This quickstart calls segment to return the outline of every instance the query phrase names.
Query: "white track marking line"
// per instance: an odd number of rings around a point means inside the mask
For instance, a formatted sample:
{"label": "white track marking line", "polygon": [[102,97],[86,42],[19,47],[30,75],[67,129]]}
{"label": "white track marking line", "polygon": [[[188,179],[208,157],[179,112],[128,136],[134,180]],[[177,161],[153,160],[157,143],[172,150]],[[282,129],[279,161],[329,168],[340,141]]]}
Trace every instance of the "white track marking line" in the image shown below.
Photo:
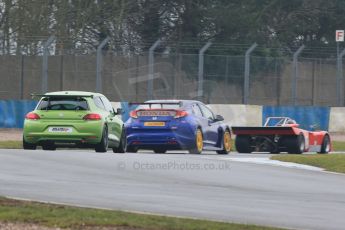
{"label": "white track marking line", "polygon": [[[259,158],[251,157],[231,158],[226,157],[223,157],[219,158],[216,159],[220,159],[230,161],[246,163],[251,163],[265,165],[278,166],[291,168],[295,168],[308,170],[315,171],[324,171],[324,169],[318,167],[300,164],[296,163],[279,161],[277,160],[272,160],[268,158],[261,157]],[[207,157],[209,158],[207,159],[215,159],[213,158]]]}

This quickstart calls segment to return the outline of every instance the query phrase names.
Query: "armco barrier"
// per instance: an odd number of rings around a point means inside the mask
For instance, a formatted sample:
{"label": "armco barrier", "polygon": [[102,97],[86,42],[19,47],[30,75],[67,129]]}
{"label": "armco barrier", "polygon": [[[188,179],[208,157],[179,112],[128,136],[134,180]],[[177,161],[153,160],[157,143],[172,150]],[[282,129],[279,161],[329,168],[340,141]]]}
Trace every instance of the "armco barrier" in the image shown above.
{"label": "armco barrier", "polygon": [[345,133],[345,124],[344,120],[345,116],[345,107],[332,107],[330,111],[329,132]]}
{"label": "armco barrier", "polygon": [[0,100],[0,128],[23,128],[24,118],[26,114],[34,109],[37,103],[37,101],[29,100]]}
{"label": "armco barrier", "polygon": [[313,125],[318,129],[324,130],[328,130],[330,117],[330,107],[322,107],[300,106],[263,106],[262,124],[264,123],[266,118],[272,116],[286,116],[296,120],[297,123],[299,123],[301,128],[305,129],[310,130]]}

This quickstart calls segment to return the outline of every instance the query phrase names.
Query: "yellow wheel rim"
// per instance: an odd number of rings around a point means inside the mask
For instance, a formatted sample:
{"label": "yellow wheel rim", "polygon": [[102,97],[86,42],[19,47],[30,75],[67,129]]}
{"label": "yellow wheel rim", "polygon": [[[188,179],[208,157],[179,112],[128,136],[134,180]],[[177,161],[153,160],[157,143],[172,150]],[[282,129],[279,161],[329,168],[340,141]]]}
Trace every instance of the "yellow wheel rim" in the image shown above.
{"label": "yellow wheel rim", "polygon": [[224,149],[228,152],[232,151],[231,150],[231,136],[229,132],[227,130],[224,134]]}
{"label": "yellow wheel rim", "polygon": [[202,152],[203,146],[203,137],[201,131],[202,130],[197,130],[196,137],[196,145],[198,152]]}

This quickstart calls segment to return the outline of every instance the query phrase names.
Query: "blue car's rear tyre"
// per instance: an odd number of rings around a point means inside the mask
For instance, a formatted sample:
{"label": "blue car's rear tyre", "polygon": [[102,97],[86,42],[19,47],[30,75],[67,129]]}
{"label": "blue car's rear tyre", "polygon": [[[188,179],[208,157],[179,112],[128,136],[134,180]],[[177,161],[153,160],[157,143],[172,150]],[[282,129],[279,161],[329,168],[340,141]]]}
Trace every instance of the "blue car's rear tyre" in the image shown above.
{"label": "blue car's rear tyre", "polygon": [[138,148],[131,146],[127,146],[126,152],[131,153],[136,153],[138,150]]}
{"label": "blue car's rear tyre", "polygon": [[153,149],[154,153],[161,154],[167,153],[166,152],[167,150],[163,148],[157,148]]}

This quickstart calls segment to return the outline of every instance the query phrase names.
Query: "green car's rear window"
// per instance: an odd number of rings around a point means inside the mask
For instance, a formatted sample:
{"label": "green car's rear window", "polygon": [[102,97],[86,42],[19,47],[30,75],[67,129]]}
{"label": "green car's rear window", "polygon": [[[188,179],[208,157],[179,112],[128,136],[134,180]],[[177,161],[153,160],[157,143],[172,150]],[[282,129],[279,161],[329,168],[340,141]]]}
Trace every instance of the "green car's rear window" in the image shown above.
{"label": "green car's rear window", "polygon": [[39,110],[88,110],[88,105],[86,100],[82,98],[43,98],[40,102],[37,108]]}

